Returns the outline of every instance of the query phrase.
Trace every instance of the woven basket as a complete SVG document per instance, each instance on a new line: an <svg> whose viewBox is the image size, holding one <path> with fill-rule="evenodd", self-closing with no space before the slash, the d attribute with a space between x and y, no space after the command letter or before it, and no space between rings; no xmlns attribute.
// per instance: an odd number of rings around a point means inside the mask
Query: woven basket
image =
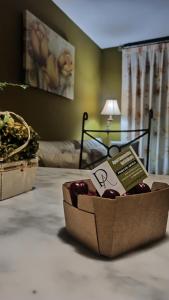
<svg viewBox="0 0 169 300"><path fill-rule="evenodd" d="M26 128L28 132L28 137L25 143L12 151L8 156L9 157L0 157L0 200L3 200L28 191L31 190L34 184L36 172L36 169L38 165L38 160L39 159L35 158L28 160L24 160L13 162L3 162L7 159L18 153L24 149L28 144L30 140L30 129L28 125L22 117L12 112L8 112L11 115L15 116ZM0 112L0 115L5 115L7 112Z"/></svg>

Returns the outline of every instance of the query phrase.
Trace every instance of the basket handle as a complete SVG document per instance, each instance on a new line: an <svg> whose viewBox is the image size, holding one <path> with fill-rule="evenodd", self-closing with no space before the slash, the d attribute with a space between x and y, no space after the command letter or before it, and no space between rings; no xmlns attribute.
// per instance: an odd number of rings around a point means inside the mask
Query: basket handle
<svg viewBox="0 0 169 300"><path fill-rule="evenodd" d="M7 113L11 114L9 115L14 115L17 119L21 121L21 122L26 128L28 132L28 137L25 143L14 150L5 158L0 157L0 162L2 162L8 158L16 154L24 149L28 144L30 140L30 129L28 125L24 119L20 116L17 114L13 112L5 111L7 112L0 112L0 115L5 115Z"/></svg>

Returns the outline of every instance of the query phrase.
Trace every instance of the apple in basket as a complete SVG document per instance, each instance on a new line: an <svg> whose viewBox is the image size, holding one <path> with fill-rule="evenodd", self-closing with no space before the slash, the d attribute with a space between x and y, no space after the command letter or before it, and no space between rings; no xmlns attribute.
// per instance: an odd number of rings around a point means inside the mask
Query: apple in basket
<svg viewBox="0 0 169 300"><path fill-rule="evenodd" d="M89 190L87 183L83 181L74 181L76 182L72 182L69 189L70 189L70 193L72 201L73 206L77 207L77 199L78 195L87 194L85 195L92 196L98 196L99 198L99 195L96 189L95 191L93 190Z"/></svg>
<svg viewBox="0 0 169 300"><path fill-rule="evenodd" d="M113 189L106 189L103 194L102 197L105 198L115 199L117 197L115 196L120 196L119 192Z"/></svg>
<svg viewBox="0 0 169 300"><path fill-rule="evenodd" d="M143 183L140 183L135 186L126 193L128 195L139 194L144 193L151 192L151 190L149 186L145 183L141 182Z"/></svg>
<svg viewBox="0 0 169 300"><path fill-rule="evenodd" d="M77 207L77 198L79 194L88 194L88 186L86 182L82 181L76 181L78 182L74 181L76 182L72 182L70 186L70 193L72 201L73 206Z"/></svg>

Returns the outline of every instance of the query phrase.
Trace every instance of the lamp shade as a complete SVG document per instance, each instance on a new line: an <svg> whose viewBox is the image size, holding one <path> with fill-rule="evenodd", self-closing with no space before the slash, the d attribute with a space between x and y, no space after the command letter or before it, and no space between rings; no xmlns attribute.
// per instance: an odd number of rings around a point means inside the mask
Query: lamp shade
<svg viewBox="0 0 169 300"><path fill-rule="evenodd" d="M111 115L109 116L116 115L120 115L120 111L117 100L115 99L110 99L106 100L105 104L101 112L101 115Z"/></svg>

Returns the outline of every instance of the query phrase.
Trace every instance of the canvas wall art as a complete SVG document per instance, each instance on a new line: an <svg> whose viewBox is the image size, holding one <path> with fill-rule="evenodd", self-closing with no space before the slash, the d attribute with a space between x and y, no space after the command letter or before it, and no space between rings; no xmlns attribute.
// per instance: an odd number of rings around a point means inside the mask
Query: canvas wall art
<svg viewBox="0 0 169 300"><path fill-rule="evenodd" d="M67 98L73 100L74 96L74 86L75 48L68 42L51 29L34 15L27 10L25 13L25 51L24 56L25 80L28 85L42 89L46 91L58 94Z"/></svg>

